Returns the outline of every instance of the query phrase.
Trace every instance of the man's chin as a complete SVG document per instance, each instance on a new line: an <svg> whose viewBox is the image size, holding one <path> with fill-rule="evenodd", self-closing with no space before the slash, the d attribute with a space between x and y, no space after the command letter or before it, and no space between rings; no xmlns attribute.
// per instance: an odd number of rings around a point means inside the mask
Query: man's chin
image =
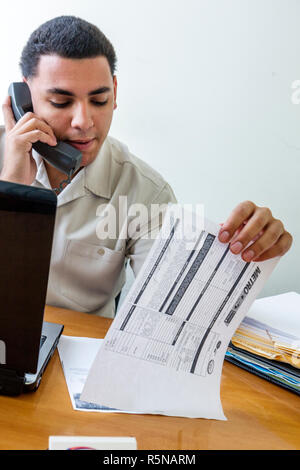
<svg viewBox="0 0 300 470"><path fill-rule="evenodd" d="M87 166L93 162L96 158L99 152L100 148L100 146L99 146L92 152L81 152L82 154L81 167L83 167Z"/></svg>

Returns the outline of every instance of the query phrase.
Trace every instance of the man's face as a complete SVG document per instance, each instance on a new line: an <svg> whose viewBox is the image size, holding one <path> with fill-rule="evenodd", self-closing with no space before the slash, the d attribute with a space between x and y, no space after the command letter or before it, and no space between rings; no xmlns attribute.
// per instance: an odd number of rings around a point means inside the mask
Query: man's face
<svg viewBox="0 0 300 470"><path fill-rule="evenodd" d="M62 58L56 55L42 55L40 59L36 76L27 80L31 93L34 113L47 122L54 132L57 138L79 149L82 153L82 167L90 164L96 157L109 131L113 115L113 111L116 107L116 100L117 82L116 77L112 77L107 58L100 56L95 58L75 59Z"/></svg>

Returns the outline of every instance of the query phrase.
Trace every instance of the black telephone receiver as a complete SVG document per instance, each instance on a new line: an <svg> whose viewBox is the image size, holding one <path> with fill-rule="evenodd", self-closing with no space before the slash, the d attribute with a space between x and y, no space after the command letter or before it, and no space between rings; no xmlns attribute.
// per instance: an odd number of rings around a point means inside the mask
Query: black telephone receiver
<svg viewBox="0 0 300 470"><path fill-rule="evenodd" d="M32 146L47 162L65 174L70 178L80 167L82 156L81 152L77 149L66 143L60 142L55 146L51 146L41 142L35 142ZM11 97L12 108L16 122L27 112L33 112L33 110L30 91L28 85L24 82L15 82L10 85L8 92Z"/></svg>

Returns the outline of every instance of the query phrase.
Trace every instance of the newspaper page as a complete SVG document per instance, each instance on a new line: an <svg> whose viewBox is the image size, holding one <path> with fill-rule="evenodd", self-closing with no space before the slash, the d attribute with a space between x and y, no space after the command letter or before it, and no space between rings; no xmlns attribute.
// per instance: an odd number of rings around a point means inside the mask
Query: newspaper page
<svg viewBox="0 0 300 470"><path fill-rule="evenodd" d="M219 226L206 220L202 227L197 227L197 218L182 206L173 204L167 211L162 229L157 237L141 270L115 318L99 350L91 368L80 399L117 409L144 413L226 420L220 398L220 387L222 368L229 341L277 263L279 258L259 263L245 263L240 256L231 253L228 245L218 241Z"/></svg>

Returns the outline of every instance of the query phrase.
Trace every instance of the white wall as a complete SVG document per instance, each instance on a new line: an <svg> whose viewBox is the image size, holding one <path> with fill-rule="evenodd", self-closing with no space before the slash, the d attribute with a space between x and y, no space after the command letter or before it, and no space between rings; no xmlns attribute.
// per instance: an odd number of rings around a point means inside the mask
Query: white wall
<svg viewBox="0 0 300 470"><path fill-rule="evenodd" d="M298 265L300 257L299 186L300 164L300 105L291 104L292 82L300 78L300 2L296 0L111 0L71 0L44 2L34 0L16 1L1 5L0 29L1 55L0 97L3 102L9 82L21 79L18 64L21 50L31 31L50 18L63 14L77 15L98 25L114 44L118 57L118 105L110 133L128 144L132 152L145 160L164 175L173 187L180 202L187 203L205 202L205 216L219 222L223 222L238 202L249 198L259 205L269 206L276 217L281 218L294 237L294 244L288 255L282 259L264 290L263 296L293 290L300 292L300 271Z"/></svg>

